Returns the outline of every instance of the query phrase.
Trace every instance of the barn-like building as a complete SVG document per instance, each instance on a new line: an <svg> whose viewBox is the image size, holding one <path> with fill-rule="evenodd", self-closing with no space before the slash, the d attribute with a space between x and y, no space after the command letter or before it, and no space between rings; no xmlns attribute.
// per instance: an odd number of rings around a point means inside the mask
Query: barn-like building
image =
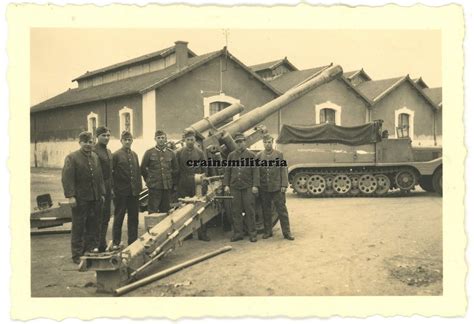
<svg viewBox="0 0 474 324"><path fill-rule="evenodd" d="M174 46L152 53L86 73L74 79L78 86L31 107L31 165L41 167L62 167L65 155L78 148L77 135L84 130L94 131L99 125L107 125L112 130L111 151L120 148L119 135L125 128L135 135L134 149L141 155L145 150L154 145L154 133L158 128L166 131L171 140L179 140L185 127L236 102L243 104L245 113L279 96L291 88L317 75L331 64L299 71L287 58L248 67L226 49L198 55L188 48L187 42L177 41ZM268 118L265 123L270 133L277 136L282 124L305 125L332 123L345 126L359 125L376 119L382 119L391 137L411 136L414 146L440 146L442 137L441 88L430 89L421 78L413 80L408 76L385 80L374 80L362 69L345 73L340 77L307 93Z"/></svg>

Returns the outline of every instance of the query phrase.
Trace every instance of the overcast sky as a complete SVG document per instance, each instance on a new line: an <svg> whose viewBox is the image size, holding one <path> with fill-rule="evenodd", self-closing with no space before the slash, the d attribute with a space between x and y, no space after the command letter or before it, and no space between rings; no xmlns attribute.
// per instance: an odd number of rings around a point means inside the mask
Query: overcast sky
<svg viewBox="0 0 474 324"><path fill-rule="evenodd" d="M257 30L230 29L228 33L228 43L229 51L245 64L251 65L287 57L297 68L302 69L325 65L332 62L341 65L346 72L362 68L375 80L406 75L413 77L421 76L430 87L438 87L442 85L441 65L442 61L441 44L441 32L436 30ZM194 29L31 29L31 105L35 104L76 86L71 80L83 73L171 46L178 40L189 41L188 47L199 55L220 49L226 44L223 29L204 30Z"/></svg>

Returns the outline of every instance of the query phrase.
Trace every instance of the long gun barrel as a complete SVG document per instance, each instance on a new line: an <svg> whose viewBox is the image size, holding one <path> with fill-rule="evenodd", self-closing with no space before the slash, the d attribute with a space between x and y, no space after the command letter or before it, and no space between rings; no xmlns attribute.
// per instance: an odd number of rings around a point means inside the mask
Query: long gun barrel
<svg viewBox="0 0 474 324"><path fill-rule="evenodd" d="M230 106L208 117L202 119L188 127L187 129L191 129L198 133L202 133L211 128L213 128L218 124L236 115L244 110L244 106L239 103L235 103Z"/></svg>
<svg viewBox="0 0 474 324"><path fill-rule="evenodd" d="M289 103L297 99L306 93L321 85L329 82L342 75L343 71L341 67L337 65L328 68L313 78L289 90L277 98L245 114L239 119L223 127L222 130L225 131L232 136L238 132L244 132L256 126L268 117Z"/></svg>

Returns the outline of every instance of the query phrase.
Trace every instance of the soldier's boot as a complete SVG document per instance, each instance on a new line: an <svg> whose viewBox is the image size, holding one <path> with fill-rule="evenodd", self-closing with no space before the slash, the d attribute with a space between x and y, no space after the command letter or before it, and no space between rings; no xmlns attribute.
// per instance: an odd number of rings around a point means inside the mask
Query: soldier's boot
<svg viewBox="0 0 474 324"><path fill-rule="evenodd" d="M208 242L209 241L211 240L209 236L206 234L199 234L198 237L199 240Z"/></svg>
<svg viewBox="0 0 474 324"><path fill-rule="evenodd" d="M273 236L273 234L269 233L264 233L262 237L263 239L267 239Z"/></svg>
<svg viewBox="0 0 474 324"><path fill-rule="evenodd" d="M284 239L290 240L292 241L296 238L290 233L286 233L285 235L284 233Z"/></svg>
<svg viewBox="0 0 474 324"><path fill-rule="evenodd" d="M241 236L232 236L230 240L230 242L233 242L243 240L243 237Z"/></svg>
<svg viewBox="0 0 474 324"><path fill-rule="evenodd" d="M211 240L207 234L207 224L202 224L202 226L198 229L197 234L198 232L198 239L202 241L209 241Z"/></svg>

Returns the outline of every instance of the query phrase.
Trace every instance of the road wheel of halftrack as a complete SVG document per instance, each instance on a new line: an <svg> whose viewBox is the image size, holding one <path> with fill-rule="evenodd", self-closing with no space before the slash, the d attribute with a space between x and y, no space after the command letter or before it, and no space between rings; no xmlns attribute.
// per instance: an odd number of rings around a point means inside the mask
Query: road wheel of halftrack
<svg viewBox="0 0 474 324"><path fill-rule="evenodd" d="M309 179L307 185L307 189L310 194L316 196L320 195L325 192L326 187L326 183L323 177L319 175L312 175Z"/></svg>
<svg viewBox="0 0 474 324"><path fill-rule="evenodd" d="M359 181L360 177L359 175L353 175L350 177L351 181L351 188L350 192L352 195L356 195L360 193L359 185Z"/></svg>
<svg viewBox="0 0 474 324"><path fill-rule="evenodd" d="M350 191L351 187L351 180L348 176L344 174L340 174L340 175L335 176L333 182L333 188L336 193L340 194L344 194Z"/></svg>
<svg viewBox="0 0 474 324"><path fill-rule="evenodd" d="M395 177L395 182L398 188L403 191L408 191L414 188L416 184L417 180L417 176L416 176L415 172L409 169L405 169L398 172Z"/></svg>
<svg viewBox="0 0 474 324"><path fill-rule="evenodd" d="M328 175L324 177L326 185L325 195L330 195L334 194L333 184L334 182L334 176L330 175Z"/></svg>
<svg viewBox="0 0 474 324"><path fill-rule="evenodd" d="M432 185L435 192L442 196L443 191L442 174L442 168L438 168L433 175L432 180Z"/></svg>
<svg viewBox="0 0 474 324"><path fill-rule="evenodd" d="M295 175L292 182L293 188L298 194L304 194L308 193L307 183L309 178L309 175L307 174L299 173Z"/></svg>
<svg viewBox="0 0 474 324"><path fill-rule="evenodd" d="M390 180L387 176L383 174L378 174L380 175L376 175L375 177L377 181L377 188L374 192L378 195L383 195L387 193L389 191L390 187Z"/></svg>
<svg viewBox="0 0 474 324"><path fill-rule="evenodd" d="M374 192L377 188L377 180L374 175L370 174L363 174L359 179L359 188L362 193L366 194L370 194Z"/></svg>

